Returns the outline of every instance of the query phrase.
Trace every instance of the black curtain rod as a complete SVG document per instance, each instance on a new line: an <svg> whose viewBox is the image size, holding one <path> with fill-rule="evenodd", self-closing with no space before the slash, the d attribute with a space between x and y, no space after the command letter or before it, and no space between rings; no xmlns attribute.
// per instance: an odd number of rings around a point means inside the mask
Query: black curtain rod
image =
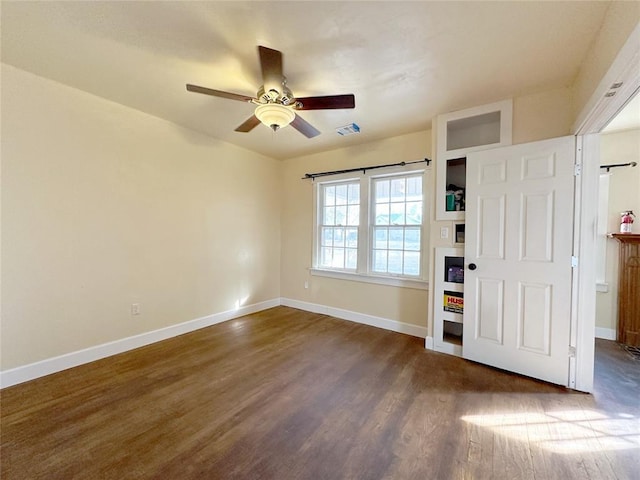
<svg viewBox="0 0 640 480"><path fill-rule="evenodd" d="M391 164L363 167L341 170L329 171L325 172L313 173L306 173L302 179L314 179L318 177L321 177L346 173L361 171L365 174L367 170L371 170L381 168L399 166L404 166L412 164L421 163L426 162L428 166L432 160L424 157L424 159L415 161L407 162L402 162Z"/></svg>
<svg viewBox="0 0 640 480"><path fill-rule="evenodd" d="M622 167L630 166L634 168L637 164L637 162L630 162L628 163L616 164L600 165L601 170L602 168L606 169L607 172L609 172L611 168Z"/></svg>

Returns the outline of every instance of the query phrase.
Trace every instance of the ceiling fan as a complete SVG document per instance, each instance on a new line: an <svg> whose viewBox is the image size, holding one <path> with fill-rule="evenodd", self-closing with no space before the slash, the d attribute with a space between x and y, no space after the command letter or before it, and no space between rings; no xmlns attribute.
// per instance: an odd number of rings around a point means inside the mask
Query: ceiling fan
<svg viewBox="0 0 640 480"><path fill-rule="evenodd" d="M251 97L189 84L185 85L188 91L256 104L255 114L234 130L238 132L249 132L261 122L275 131L290 124L297 130L310 139L320 134L318 130L298 115L296 110L350 109L355 107L355 96L351 94L296 98L288 87L286 78L283 74L282 52L262 46L258 46L263 82L255 97Z"/></svg>

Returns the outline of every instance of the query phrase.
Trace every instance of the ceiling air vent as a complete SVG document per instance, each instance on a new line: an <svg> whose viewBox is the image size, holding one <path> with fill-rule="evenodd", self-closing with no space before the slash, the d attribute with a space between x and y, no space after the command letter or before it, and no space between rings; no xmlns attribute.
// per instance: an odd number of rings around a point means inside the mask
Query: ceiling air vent
<svg viewBox="0 0 640 480"><path fill-rule="evenodd" d="M344 136L347 135L355 134L360 132L360 128L357 124L353 123L337 128L336 127L336 132L340 135Z"/></svg>

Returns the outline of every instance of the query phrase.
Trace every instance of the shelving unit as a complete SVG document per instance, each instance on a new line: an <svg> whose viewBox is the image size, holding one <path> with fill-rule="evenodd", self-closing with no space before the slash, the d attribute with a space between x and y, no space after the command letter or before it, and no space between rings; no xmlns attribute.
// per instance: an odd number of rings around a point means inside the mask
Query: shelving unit
<svg viewBox="0 0 640 480"><path fill-rule="evenodd" d="M437 116L436 122L437 133L436 142L436 164L437 168L436 191L436 220L464 220L466 177L466 155L471 152L508 145L512 143L512 100L507 100L491 104Z"/></svg>
<svg viewBox="0 0 640 480"><path fill-rule="evenodd" d="M464 249L460 247L452 248L436 248L434 268L435 273L434 290L434 350L456 355L462 355L462 339L464 296Z"/></svg>
<svg viewBox="0 0 640 480"><path fill-rule="evenodd" d="M462 337L464 322L464 266L465 221L467 174L467 154L477 151L511 145L512 141L512 100L503 101L438 116L435 120L436 209L435 215L436 221L452 221L454 229L450 247L435 248L433 294L434 350L450 354L462 356ZM454 281L447 276L451 266L459 267L463 277ZM454 308L458 300L461 308L459 312Z"/></svg>

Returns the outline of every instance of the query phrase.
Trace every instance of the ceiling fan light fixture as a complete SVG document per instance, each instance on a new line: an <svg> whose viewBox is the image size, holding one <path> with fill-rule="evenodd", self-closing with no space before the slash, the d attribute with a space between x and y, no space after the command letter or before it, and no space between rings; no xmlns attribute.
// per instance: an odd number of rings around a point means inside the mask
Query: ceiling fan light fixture
<svg viewBox="0 0 640 480"><path fill-rule="evenodd" d="M264 124L274 131L287 126L295 119L295 113L291 108L277 103L269 103L256 106L255 116Z"/></svg>

